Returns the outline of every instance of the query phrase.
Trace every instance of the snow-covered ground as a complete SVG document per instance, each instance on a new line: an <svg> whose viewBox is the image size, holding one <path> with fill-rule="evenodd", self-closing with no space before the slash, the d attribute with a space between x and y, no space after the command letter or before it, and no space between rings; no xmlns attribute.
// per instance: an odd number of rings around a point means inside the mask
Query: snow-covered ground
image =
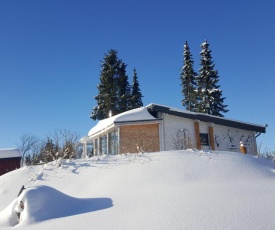
<svg viewBox="0 0 275 230"><path fill-rule="evenodd" d="M270 230L275 229L275 162L264 159L232 152L219 152L211 153L191 151L172 151L131 155L103 156L99 158L93 158L64 162L62 166L58 168L54 162L45 165L25 167L4 175L0 177L0 229L10 228L16 225L15 229L46 229L67 229L159 229L182 229L211 230L215 229ZM27 187L18 198L17 196L22 185ZM21 218L18 225L18 214Z"/></svg>

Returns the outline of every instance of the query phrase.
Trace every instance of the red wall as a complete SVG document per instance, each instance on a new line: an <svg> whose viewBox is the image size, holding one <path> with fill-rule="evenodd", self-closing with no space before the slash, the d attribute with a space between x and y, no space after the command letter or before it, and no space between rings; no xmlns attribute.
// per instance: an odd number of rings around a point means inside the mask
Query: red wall
<svg viewBox="0 0 275 230"><path fill-rule="evenodd" d="M14 170L18 168L20 168L20 163L21 159L20 157L17 157L13 158L0 158L0 176L10 171Z"/></svg>

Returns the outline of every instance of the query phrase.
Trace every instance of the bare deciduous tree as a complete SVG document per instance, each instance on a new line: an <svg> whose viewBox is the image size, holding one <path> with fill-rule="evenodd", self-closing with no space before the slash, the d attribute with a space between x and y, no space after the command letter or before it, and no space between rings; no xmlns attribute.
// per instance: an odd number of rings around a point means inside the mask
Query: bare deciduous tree
<svg viewBox="0 0 275 230"><path fill-rule="evenodd" d="M21 150L22 154L22 158L21 165L23 165L25 161L26 156L30 155L35 154L38 148L39 142L40 144L40 138L35 135L29 133L23 134L20 138L20 143L15 145Z"/></svg>
<svg viewBox="0 0 275 230"><path fill-rule="evenodd" d="M178 150L186 149L191 148L192 148L191 136L189 130L185 129L179 129L175 137L172 135L171 134L171 139L172 143L170 144L173 149Z"/></svg>
<svg viewBox="0 0 275 230"><path fill-rule="evenodd" d="M70 159L74 157L75 156L77 152L77 148L79 137L79 135L74 132L64 129L59 129L61 130L56 130L47 138L51 140L54 147L55 152L51 152L49 156L51 156L53 160L57 160L59 158L66 159Z"/></svg>
<svg viewBox="0 0 275 230"><path fill-rule="evenodd" d="M61 130L56 130L52 133L46 136L46 138L42 142L37 136L30 134L25 134L20 137L21 142L17 146L21 151L23 155L22 160L22 164L26 164L30 165L34 164L38 164L42 162L45 163L56 160L63 161L61 160L65 158L69 159L75 156L77 152L77 147L79 136L74 132L65 129Z"/></svg>

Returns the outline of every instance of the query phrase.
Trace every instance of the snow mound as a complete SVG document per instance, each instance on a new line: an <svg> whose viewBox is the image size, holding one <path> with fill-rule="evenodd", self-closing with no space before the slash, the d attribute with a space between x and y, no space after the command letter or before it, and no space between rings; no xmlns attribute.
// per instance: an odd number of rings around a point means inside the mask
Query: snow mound
<svg viewBox="0 0 275 230"><path fill-rule="evenodd" d="M163 230L194 229L198 230L231 229L254 230L275 229L275 165L273 161L235 152L209 152L189 150L137 154L109 155L69 161L64 161L60 168L53 162L44 165L25 167L6 174L0 177L0 212L0 229L6 228L10 229L14 227L19 230L41 230L56 229L60 230L91 229L140 230L138 229ZM14 199L23 184L27 188L18 198ZM18 217L16 213L20 213L20 223L18 223Z"/></svg>
<svg viewBox="0 0 275 230"><path fill-rule="evenodd" d="M112 200L108 198L91 198L81 199L72 197L65 194L51 187L47 186L39 185L41 186L36 186L25 189L18 198L13 201L9 206L0 213L0 226L5 227L11 227L17 225L22 225L31 224L51 219L66 217L95 211L111 207L112 205Z"/></svg>

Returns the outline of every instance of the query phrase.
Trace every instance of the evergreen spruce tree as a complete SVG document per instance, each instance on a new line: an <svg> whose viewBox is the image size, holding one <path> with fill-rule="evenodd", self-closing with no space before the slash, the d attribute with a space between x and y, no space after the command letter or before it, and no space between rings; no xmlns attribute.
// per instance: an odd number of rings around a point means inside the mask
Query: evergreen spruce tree
<svg viewBox="0 0 275 230"><path fill-rule="evenodd" d="M104 57L104 59L101 63L100 84L99 83L97 87L98 89L98 95L94 96L97 101L97 106L94 107L92 113L90 117L94 120L100 120L108 117L110 111L112 111L112 113L116 113L117 109L116 93L116 89L115 78L117 77L117 73L120 62L117 57L117 51L115 50L110 50Z"/></svg>
<svg viewBox="0 0 275 230"><path fill-rule="evenodd" d="M135 67L133 71L132 88L130 104L130 108L133 109L138 108L143 106L142 98L143 96L140 89L136 70Z"/></svg>
<svg viewBox="0 0 275 230"><path fill-rule="evenodd" d="M128 66L124 63L121 63L119 70L119 77L117 78L118 94L118 99L119 97L118 104L118 113L121 113L126 111L130 109L130 105L131 89L128 81L128 77L126 74L126 66Z"/></svg>
<svg viewBox="0 0 275 230"><path fill-rule="evenodd" d="M106 55L105 53L104 59L101 63L100 83L97 87L98 89L98 93L95 97L98 105L94 107L90 116L94 120L101 120L109 117L110 113L113 115L126 111L129 109L128 103L130 95L130 87L128 81L128 77L126 74L126 64L121 61L123 60L118 59L116 50L110 49Z"/></svg>
<svg viewBox="0 0 275 230"><path fill-rule="evenodd" d="M186 107L187 110L194 111L194 107L197 101L196 92L196 80L195 82L196 75L195 71L193 69L193 63L192 55L189 48L187 41L186 42L184 46L184 54L183 52L184 60L184 64L181 70L180 76L182 88L182 93L184 97L182 101L182 105Z"/></svg>
<svg viewBox="0 0 275 230"><path fill-rule="evenodd" d="M220 113L227 113L229 111L225 108L228 106L223 104L225 97L222 97L222 92L219 88L218 82L219 80L218 71L214 70L215 65L212 60L211 51L209 49L209 45L206 40L201 44L202 51L200 52L201 60L200 65L202 66L199 70L199 74L197 78L197 90L198 102L196 105L196 111L222 117L224 116Z"/></svg>

